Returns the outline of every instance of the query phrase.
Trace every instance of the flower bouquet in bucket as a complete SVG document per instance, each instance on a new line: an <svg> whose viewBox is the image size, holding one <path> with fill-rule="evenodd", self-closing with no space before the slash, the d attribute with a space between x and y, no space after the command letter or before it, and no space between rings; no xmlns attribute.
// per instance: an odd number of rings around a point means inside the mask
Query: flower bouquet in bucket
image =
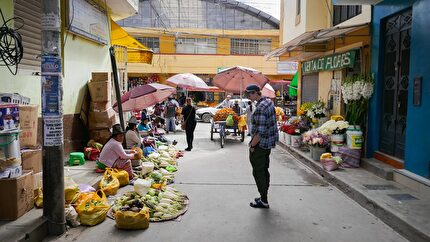
<svg viewBox="0 0 430 242"><path fill-rule="evenodd" d="M314 129L304 133L303 138L303 143L309 145L311 152L311 158L318 161L323 153L325 153L330 144L330 136L322 134L319 130L315 129Z"/></svg>

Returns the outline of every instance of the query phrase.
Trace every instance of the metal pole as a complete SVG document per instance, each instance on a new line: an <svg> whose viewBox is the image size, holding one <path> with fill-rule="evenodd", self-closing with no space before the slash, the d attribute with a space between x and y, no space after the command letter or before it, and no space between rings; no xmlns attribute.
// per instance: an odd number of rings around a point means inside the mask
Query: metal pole
<svg viewBox="0 0 430 242"><path fill-rule="evenodd" d="M117 100L119 116L120 120L120 124L123 129L125 129L123 114L121 99L121 95L120 90L118 78L117 68L115 56L115 52L114 47L111 47L109 48L111 61L113 76L115 88L116 100Z"/></svg>
<svg viewBox="0 0 430 242"><path fill-rule="evenodd" d="M63 159L64 155L63 142L63 119L62 96L63 92L62 85L61 48L61 31L60 0L42 0L42 13L41 17L42 27L42 33L41 37L42 43L42 58L41 62L42 76L41 81L42 87L41 100L42 98L43 148L43 194L44 200L43 215L47 220L48 235L62 235L65 231L65 213L64 206L65 202L64 185L64 166Z"/></svg>

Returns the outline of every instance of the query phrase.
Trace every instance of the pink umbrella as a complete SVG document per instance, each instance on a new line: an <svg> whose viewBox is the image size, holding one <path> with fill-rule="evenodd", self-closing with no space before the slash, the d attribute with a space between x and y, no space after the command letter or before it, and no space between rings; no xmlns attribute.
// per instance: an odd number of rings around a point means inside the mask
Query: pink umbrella
<svg viewBox="0 0 430 242"><path fill-rule="evenodd" d="M275 98L276 96L275 91L272 86L268 83L263 87L262 92L262 96L264 96L270 98Z"/></svg>
<svg viewBox="0 0 430 242"><path fill-rule="evenodd" d="M187 89L191 88L208 89L208 85L199 77L193 74L189 73L184 73L182 74L178 74L171 77L166 80L166 82L175 86Z"/></svg>
<svg viewBox="0 0 430 242"><path fill-rule="evenodd" d="M121 97L122 107L124 112L137 110L141 110L145 108L149 107L165 100L171 95L176 92L175 88L165 85L157 83L150 83L152 84L147 84L133 88L132 90L126 93ZM113 104L113 109L118 112L117 108L117 103Z"/></svg>
<svg viewBox="0 0 430 242"><path fill-rule="evenodd" d="M229 92L237 93L241 93L247 86L251 84L255 84L262 87L270 80L263 74L261 72L251 68L237 66L231 68L225 69L220 72L214 77L213 82L214 85Z"/></svg>

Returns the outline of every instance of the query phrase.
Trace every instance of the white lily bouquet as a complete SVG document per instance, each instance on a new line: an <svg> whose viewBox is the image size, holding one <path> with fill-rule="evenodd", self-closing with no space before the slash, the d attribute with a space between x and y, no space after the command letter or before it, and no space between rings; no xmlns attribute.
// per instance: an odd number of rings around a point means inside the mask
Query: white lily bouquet
<svg viewBox="0 0 430 242"><path fill-rule="evenodd" d="M374 86L374 80L372 74L361 74L348 77L343 81L341 88L343 99L345 104L347 104L347 120L352 124L356 125L360 125L363 123L368 101L373 94Z"/></svg>
<svg viewBox="0 0 430 242"><path fill-rule="evenodd" d="M330 120L326 122L322 125L322 126L318 128L318 130L321 134L326 135L337 134L341 134L345 133L347 128L348 128L349 124L347 121L340 121Z"/></svg>

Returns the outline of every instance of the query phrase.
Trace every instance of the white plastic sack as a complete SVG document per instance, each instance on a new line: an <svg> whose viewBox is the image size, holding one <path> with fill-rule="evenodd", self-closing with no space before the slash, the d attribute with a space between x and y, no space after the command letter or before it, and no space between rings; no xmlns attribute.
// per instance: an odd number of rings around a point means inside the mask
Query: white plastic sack
<svg viewBox="0 0 430 242"><path fill-rule="evenodd" d="M79 219L78 215L76 211L73 206L72 208L70 205L65 208L65 214L66 220L72 227L76 227L80 225Z"/></svg>
<svg viewBox="0 0 430 242"><path fill-rule="evenodd" d="M160 157L160 154L156 152L154 152L148 155L149 158L155 158L155 159Z"/></svg>
<svg viewBox="0 0 430 242"><path fill-rule="evenodd" d="M141 166L142 166L142 170L141 171L142 175L148 174L149 173L153 171L154 169L154 164L151 162L143 162Z"/></svg>
<svg viewBox="0 0 430 242"><path fill-rule="evenodd" d="M152 184L152 180L138 179L134 182L134 191L138 193L141 196L145 196L150 188Z"/></svg>

